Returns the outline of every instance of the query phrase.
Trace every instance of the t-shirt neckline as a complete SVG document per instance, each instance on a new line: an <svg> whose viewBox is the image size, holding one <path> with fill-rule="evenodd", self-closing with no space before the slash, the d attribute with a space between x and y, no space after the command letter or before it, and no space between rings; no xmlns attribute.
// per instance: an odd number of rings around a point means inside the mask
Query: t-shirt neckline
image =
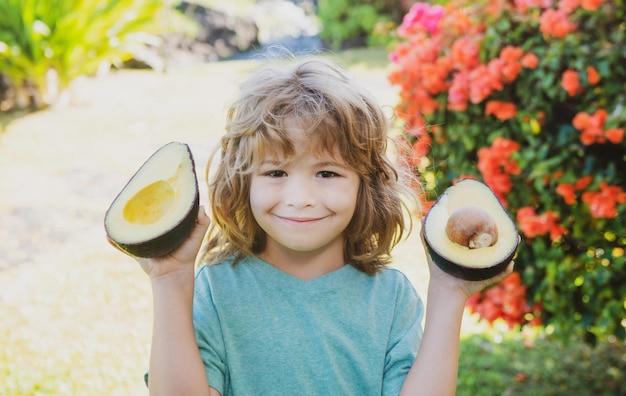
<svg viewBox="0 0 626 396"><path fill-rule="evenodd" d="M346 264L339 268L330 272L311 279L303 279L288 273L278 268L258 257L249 257L243 261L256 270L270 274L275 278L279 279L286 284L296 287L314 288L327 287L333 288L336 284L344 286L346 281L355 277L360 271L350 264Z"/></svg>

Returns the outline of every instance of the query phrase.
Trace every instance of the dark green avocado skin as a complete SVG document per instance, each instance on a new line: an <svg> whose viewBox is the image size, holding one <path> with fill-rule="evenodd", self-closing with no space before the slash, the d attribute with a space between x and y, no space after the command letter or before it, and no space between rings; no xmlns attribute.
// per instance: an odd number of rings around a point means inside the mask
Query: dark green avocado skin
<svg viewBox="0 0 626 396"><path fill-rule="evenodd" d="M143 258L151 258L164 256L170 253L182 244L183 241L187 239L196 223L199 209L199 194L196 192L196 198L193 206L186 216L175 226L160 236L152 240L134 244L122 244L114 241L108 238L109 242L118 249L131 256Z"/></svg>
<svg viewBox="0 0 626 396"><path fill-rule="evenodd" d="M451 275L464 280L477 281L485 280L493 277L504 271L516 254L517 248L513 250L511 254L505 258L500 263L490 267L480 268L467 267L451 261L441 256L430 247L426 241L425 246L428 252L431 256L435 264L444 271Z"/></svg>

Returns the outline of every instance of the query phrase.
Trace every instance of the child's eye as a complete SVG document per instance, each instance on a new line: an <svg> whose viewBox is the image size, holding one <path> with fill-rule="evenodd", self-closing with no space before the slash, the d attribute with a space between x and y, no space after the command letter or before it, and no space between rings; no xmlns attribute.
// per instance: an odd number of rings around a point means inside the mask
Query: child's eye
<svg viewBox="0 0 626 396"><path fill-rule="evenodd" d="M285 176L287 175L286 172L285 172L281 170L273 170L263 173L267 176L276 178Z"/></svg>
<svg viewBox="0 0 626 396"><path fill-rule="evenodd" d="M336 173L331 171L320 171L319 173L318 171L318 176L324 178L330 178L340 176Z"/></svg>

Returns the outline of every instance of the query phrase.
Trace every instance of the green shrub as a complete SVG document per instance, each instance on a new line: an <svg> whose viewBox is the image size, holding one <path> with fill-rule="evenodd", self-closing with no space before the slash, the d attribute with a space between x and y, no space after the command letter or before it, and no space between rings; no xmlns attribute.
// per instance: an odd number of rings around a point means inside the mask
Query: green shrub
<svg viewBox="0 0 626 396"><path fill-rule="evenodd" d="M55 93L66 88L73 79L81 75L94 73L103 64L125 60L132 52L131 44L147 39L146 33L162 29L158 15L164 4L161 0L112 0L108 1L90 0L3 0L0 4L0 72L8 77L15 89L19 107L31 105L36 107L45 106L56 99Z"/></svg>
<svg viewBox="0 0 626 396"><path fill-rule="evenodd" d="M519 323L543 321L547 331L564 341L583 338L591 344L612 335L626 339L626 263L624 252L626 241L626 143L624 139L626 92L626 13L623 0L610 1L602 0L519 1L455 0L442 7L416 3L398 30L400 41L390 56L396 65L389 77L401 89L397 110L400 126L415 148L411 158L423 177L429 202L460 177L481 178L492 188L517 221L523 238L515 263L524 287L516 289L526 311L517 318ZM500 294L487 291L471 302L490 306L481 312L503 312L491 296Z"/></svg>
<svg viewBox="0 0 626 396"><path fill-rule="evenodd" d="M335 50L344 47L370 45L381 45L386 44L389 34L401 22L403 13L403 0L369 0L365 1L347 0L318 0L317 15L320 19L322 26L320 37Z"/></svg>
<svg viewBox="0 0 626 396"><path fill-rule="evenodd" d="M593 396L609 396L626 394L626 344L618 342L603 342L594 347L584 344L576 344L564 349L560 344L541 338L534 340L525 340L520 337L507 337L498 343L484 335L476 335L462 340L457 387L457 395L480 396L507 395L526 396L558 396L562 395Z"/></svg>

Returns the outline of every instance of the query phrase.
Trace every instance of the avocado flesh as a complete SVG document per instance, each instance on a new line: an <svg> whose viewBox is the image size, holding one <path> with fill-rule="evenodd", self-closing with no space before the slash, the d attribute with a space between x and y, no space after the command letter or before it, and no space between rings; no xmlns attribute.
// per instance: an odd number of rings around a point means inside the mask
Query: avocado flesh
<svg viewBox="0 0 626 396"><path fill-rule="evenodd" d="M447 189L430 209L425 218L423 224L424 241L436 264L448 272L462 278L475 280L486 279L495 275L506 267L515 254L519 241L519 234L513 221L490 188L482 182L471 179L463 179ZM483 209L490 214L495 221L498 235L497 241L494 245L475 249L460 245L450 240L446 232L446 225L451 214L456 210L466 206L475 206Z"/></svg>
<svg viewBox="0 0 626 396"><path fill-rule="evenodd" d="M156 257L168 254L181 244L188 236L195 223L199 205L199 196L194 161L188 146L182 143L172 142L160 148L143 164L113 201L105 216L105 229L109 240L115 247L132 256L141 257Z"/></svg>

